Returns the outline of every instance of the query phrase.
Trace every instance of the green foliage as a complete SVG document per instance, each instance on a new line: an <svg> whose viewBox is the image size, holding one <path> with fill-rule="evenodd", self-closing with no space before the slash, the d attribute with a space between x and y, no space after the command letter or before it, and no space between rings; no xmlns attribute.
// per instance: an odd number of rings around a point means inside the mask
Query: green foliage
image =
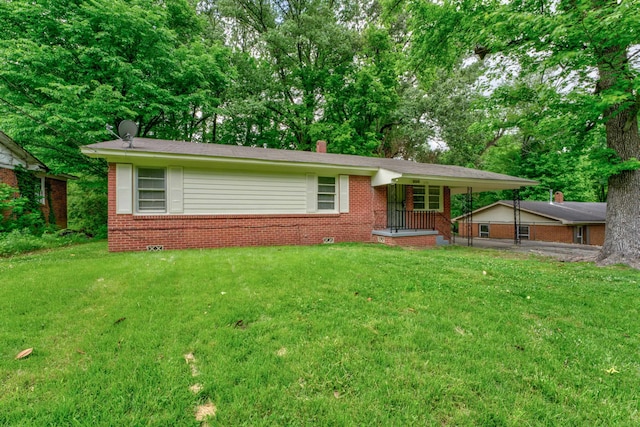
<svg viewBox="0 0 640 427"><path fill-rule="evenodd" d="M27 229L29 233L37 235L42 233L44 229L44 220L41 211L37 208L33 211L33 201L23 196L15 196L19 194L19 190L4 183L0 183L0 233L5 233L14 230L20 230Z"/></svg>
<svg viewBox="0 0 640 427"><path fill-rule="evenodd" d="M103 242L0 260L0 310L4 324L0 331L0 424L15 426L84 424L99 425L199 425L194 416L197 407L210 401L218 408L209 425L512 425L637 425L640 280L638 271L619 267L599 268L587 263L562 263L525 255L457 247L421 251L392 248L379 245L322 245L310 247L249 248L131 253L108 253ZM34 348L30 357L15 361L15 354L26 348Z"/></svg>
<svg viewBox="0 0 640 427"><path fill-rule="evenodd" d="M0 256L8 256L38 250L47 247L43 238L32 234L27 230L14 229L13 231L0 235Z"/></svg>
<svg viewBox="0 0 640 427"><path fill-rule="evenodd" d="M96 238L107 238L107 211L108 207L107 188L107 183L105 178L97 178L89 176L85 176L77 180L69 181L68 186L68 206L69 218L68 227Z"/></svg>
<svg viewBox="0 0 640 427"><path fill-rule="evenodd" d="M214 141L313 151L317 139L328 140L330 152L369 155L378 154L384 137L384 131L393 121L392 114L398 103L398 46L391 40L388 29L374 16L370 24L360 28L362 16L360 2L346 1L307 0L300 2L235 2L222 0L207 2L207 13L227 36L227 43L235 48L233 59L235 73L227 101L220 108Z"/></svg>
<svg viewBox="0 0 640 427"><path fill-rule="evenodd" d="M105 129L105 124L117 125L122 119L134 119L140 126L139 135L175 139L197 139L207 129L207 120L212 116L226 85L225 64L227 51L219 46L202 40L203 23L193 7L186 0L171 0L160 3L149 0L98 0L90 2L71 2L56 0L38 2L20 1L0 2L0 13L3 17L3 31L0 36L0 51L5 59L0 65L0 94L3 110L0 116L0 127L37 156L43 159L54 172L105 174L104 162L91 160L79 154L78 145L113 138Z"/></svg>
<svg viewBox="0 0 640 427"><path fill-rule="evenodd" d="M65 246L86 242L88 238L83 234L79 234L73 233L62 235L54 233L44 233L39 236L34 235L29 229L17 229L1 234L0 235L0 257L12 256L28 252Z"/></svg>

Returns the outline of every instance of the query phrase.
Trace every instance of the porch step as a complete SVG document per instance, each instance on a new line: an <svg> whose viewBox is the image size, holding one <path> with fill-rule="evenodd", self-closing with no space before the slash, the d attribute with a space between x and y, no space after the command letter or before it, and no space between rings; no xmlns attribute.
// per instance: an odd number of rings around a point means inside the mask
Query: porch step
<svg viewBox="0 0 640 427"><path fill-rule="evenodd" d="M449 245L450 242L442 236L441 235L437 235L439 236L436 236L436 246L444 246Z"/></svg>

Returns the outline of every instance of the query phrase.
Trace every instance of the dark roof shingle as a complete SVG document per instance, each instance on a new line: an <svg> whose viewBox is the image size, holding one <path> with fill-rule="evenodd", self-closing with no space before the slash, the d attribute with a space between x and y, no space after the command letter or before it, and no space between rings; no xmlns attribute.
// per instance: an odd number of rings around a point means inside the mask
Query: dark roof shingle
<svg viewBox="0 0 640 427"><path fill-rule="evenodd" d="M404 174L456 178L465 178L486 180L521 182L521 185L536 185L537 182L511 176L457 166L421 163L406 160L368 157L349 155L251 147L231 145L209 144L141 138L134 138L133 148L129 148L120 140L109 141L83 146L83 152L87 153L91 150L104 150L144 152L194 156L216 157L242 159L251 159L276 162L307 163L362 168L369 168L376 170L381 168Z"/></svg>

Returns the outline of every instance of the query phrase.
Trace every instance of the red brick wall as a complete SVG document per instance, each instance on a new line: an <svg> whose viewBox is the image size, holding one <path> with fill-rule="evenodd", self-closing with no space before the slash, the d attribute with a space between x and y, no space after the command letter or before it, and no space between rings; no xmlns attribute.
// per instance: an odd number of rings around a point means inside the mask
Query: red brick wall
<svg viewBox="0 0 640 427"><path fill-rule="evenodd" d="M450 187L443 187L443 211L441 215L437 215L436 220L436 229L445 239L450 240L451 238L451 206Z"/></svg>
<svg viewBox="0 0 640 427"><path fill-rule="evenodd" d="M55 219L55 225L60 228L63 229L67 228L67 182L63 180L59 180L51 178L45 178L45 192L49 192L45 197L45 203L42 207L45 220L49 223L49 215L51 207L48 202L51 201L53 208L53 212Z"/></svg>
<svg viewBox="0 0 640 427"><path fill-rule="evenodd" d="M4 183L12 187L17 188L18 186L17 178L15 172L11 169L0 168L0 182Z"/></svg>
<svg viewBox="0 0 640 427"><path fill-rule="evenodd" d="M339 214L236 215L116 215L115 180L115 164L109 164L109 196L108 200L109 220L108 226L110 251L146 250L149 245L161 245L166 249L203 248L237 246L301 245L322 243L324 237L332 237L335 242L372 242L371 230L386 228L387 186L371 187L371 178L366 176L350 176L349 186L350 200L350 212ZM444 212L436 221L438 228L446 238L450 238L450 192L446 187L444 197ZM402 238L402 245L419 246L434 246L436 238L432 235ZM389 244L399 244L392 239Z"/></svg>
<svg viewBox="0 0 640 427"><path fill-rule="evenodd" d="M45 204L41 208L45 220L48 225L50 212L49 199L53 205L53 211L55 218L55 225L62 229L67 228L67 181L50 178L45 178L45 191L50 193L45 196ZM5 183L15 188L18 188L18 182L17 177L14 171L10 169L0 169L0 182Z"/></svg>
<svg viewBox="0 0 640 427"><path fill-rule="evenodd" d="M373 229L385 229L387 226L387 186L378 186L372 188L374 196L373 207L374 218Z"/></svg>
<svg viewBox="0 0 640 427"><path fill-rule="evenodd" d="M336 242L355 241L370 242L374 219L372 205L377 198L370 184L370 177L351 176L349 185L350 193L350 212L342 214L237 215L115 215L115 165L111 164L109 171L109 249L113 251L146 250L148 245L162 245L166 249L203 248L237 246L298 245L322 243L324 237L331 237Z"/></svg>
<svg viewBox="0 0 640 427"><path fill-rule="evenodd" d="M566 225L548 225L524 224L529 226L529 240L565 243L574 243L574 226ZM514 239L514 224L495 224L489 223L489 238L502 239ZM588 244L597 245L602 245L604 241L604 225L589 225L590 240ZM463 223L459 223L459 233L460 237L467 237L466 229ZM473 230L471 234L475 237L479 237L479 230L478 223L472 223Z"/></svg>
<svg viewBox="0 0 640 427"><path fill-rule="evenodd" d="M588 225L589 240L589 244L602 246L604 244L605 236L605 224L600 224L596 225Z"/></svg>

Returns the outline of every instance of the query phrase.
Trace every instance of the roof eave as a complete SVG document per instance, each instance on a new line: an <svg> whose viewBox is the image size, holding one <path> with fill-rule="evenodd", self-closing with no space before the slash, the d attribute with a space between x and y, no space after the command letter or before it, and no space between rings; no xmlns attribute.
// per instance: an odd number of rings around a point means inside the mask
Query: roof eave
<svg viewBox="0 0 640 427"><path fill-rule="evenodd" d="M189 154L167 153L144 151L115 150L111 149L101 149L81 147L81 152L89 157L98 158L105 158L108 162L115 163L126 163L136 160L156 160L168 163L175 161L182 161L198 163L210 163L255 166L288 166L296 168L320 170L332 170L344 173L349 172L360 175L374 175L380 168L374 167L341 165L337 164L306 162L286 160L275 160L257 159L223 156L209 156L198 154Z"/></svg>

